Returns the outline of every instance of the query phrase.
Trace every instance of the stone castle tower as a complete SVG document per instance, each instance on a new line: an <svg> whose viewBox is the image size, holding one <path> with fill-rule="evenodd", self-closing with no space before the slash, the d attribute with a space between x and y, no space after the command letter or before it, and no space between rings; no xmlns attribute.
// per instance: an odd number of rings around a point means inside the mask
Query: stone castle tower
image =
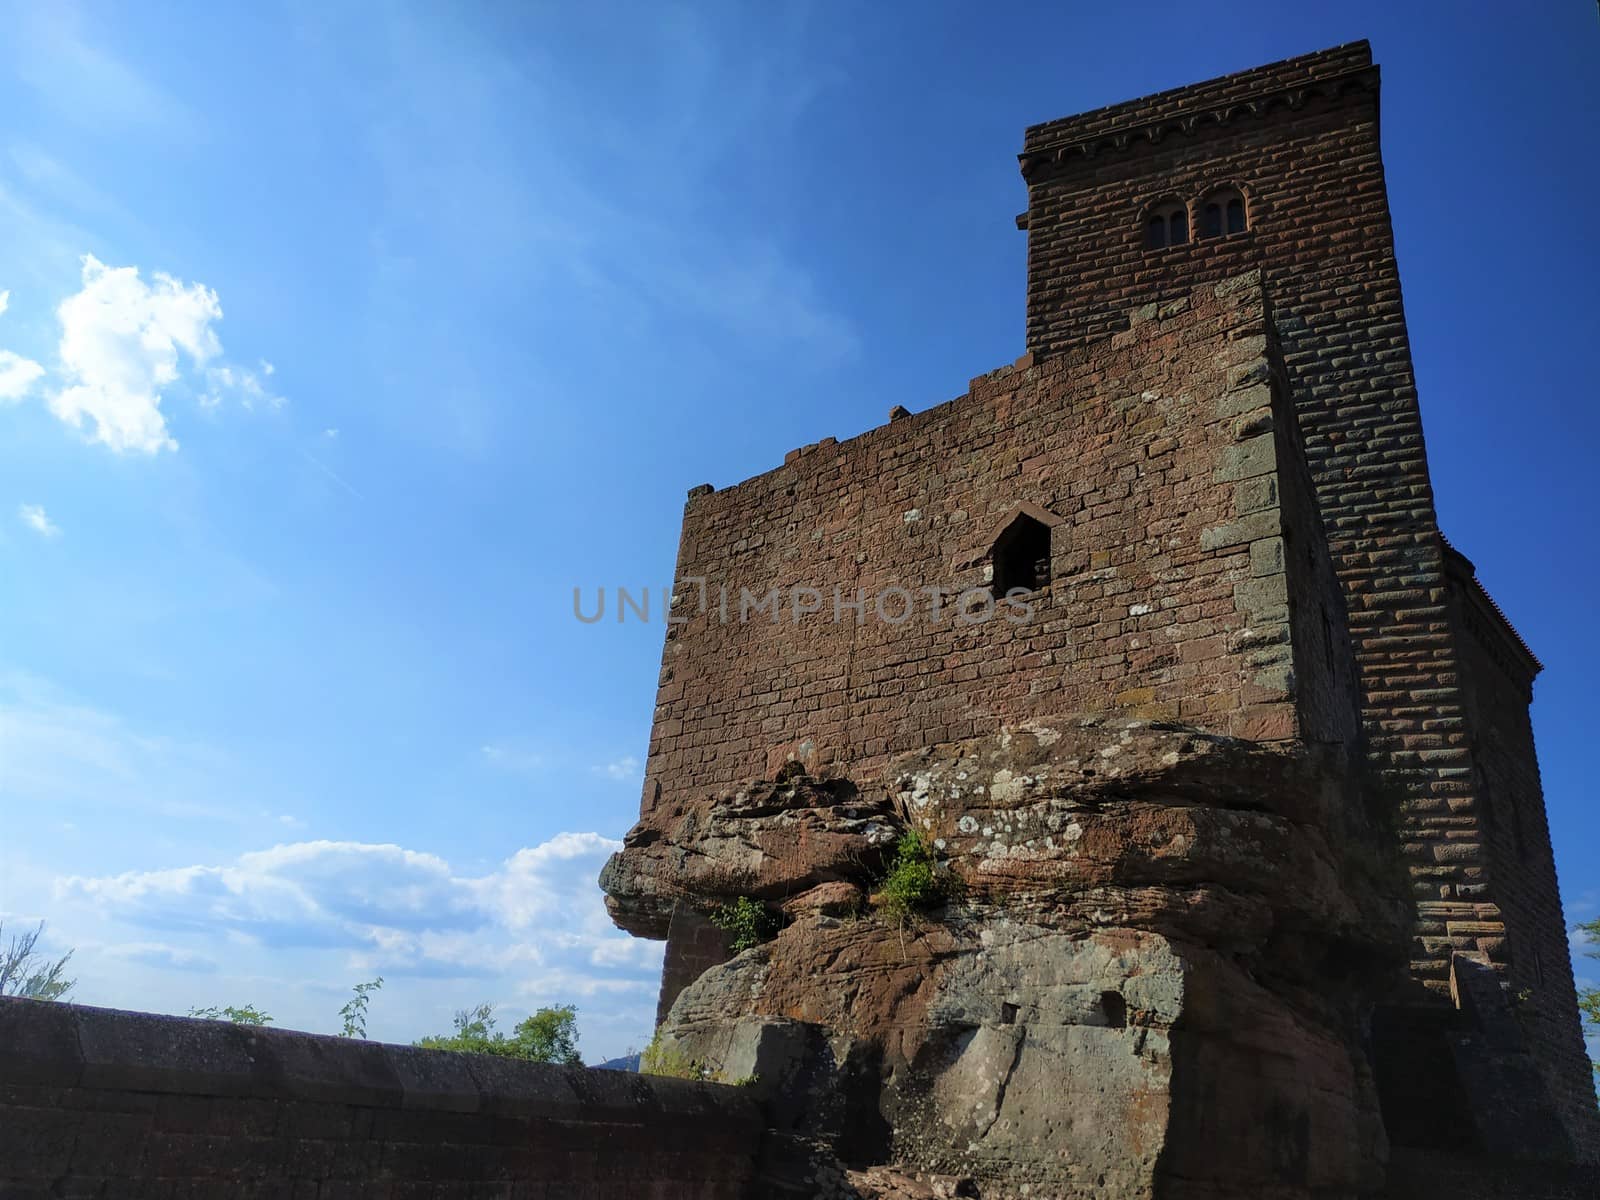
<svg viewBox="0 0 1600 1200"><path fill-rule="evenodd" d="M639 823L601 878L620 926L668 942L660 1012L666 1042L723 1074L760 1074L800 1144L857 1164L894 1162L973 1177L991 1195L1351 1196L1398 1188L1421 1154L1588 1160L1600 1143L1527 707L1539 662L1437 527L1379 149L1378 70L1363 42L1028 128L1022 150L1028 266L1026 353L952 400L841 442L825 439L737 487L689 493ZM871 895L905 829L933 846L947 902L898 926L873 914ZM744 896L786 923L774 940L734 955L710 913Z"/></svg>

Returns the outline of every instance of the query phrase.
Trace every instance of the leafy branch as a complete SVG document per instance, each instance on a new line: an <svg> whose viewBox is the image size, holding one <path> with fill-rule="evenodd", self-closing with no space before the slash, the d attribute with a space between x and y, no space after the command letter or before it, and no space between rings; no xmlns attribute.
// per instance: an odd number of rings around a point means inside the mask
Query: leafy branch
<svg viewBox="0 0 1600 1200"><path fill-rule="evenodd" d="M354 985L352 998L338 1011L342 1023L341 1036L366 1040L366 1019L371 993L381 989L384 981L381 975L372 980Z"/></svg>

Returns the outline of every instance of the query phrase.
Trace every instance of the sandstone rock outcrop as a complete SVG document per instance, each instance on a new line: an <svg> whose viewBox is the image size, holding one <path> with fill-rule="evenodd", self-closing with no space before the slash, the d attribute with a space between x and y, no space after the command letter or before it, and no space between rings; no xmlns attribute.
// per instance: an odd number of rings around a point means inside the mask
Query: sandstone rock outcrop
<svg viewBox="0 0 1600 1200"><path fill-rule="evenodd" d="M828 1146L844 1164L972 1180L973 1195L1084 1197L1353 1197L1381 1185L1385 1145L1373 1084L1360 1043L1358 994L1384 966L1401 915L1358 790L1337 753L1322 747L1264 745L1141 721L1060 719L926 750L895 761L877 783L787 777L640 826L606 870L605 882L622 920L655 921L668 903L714 906L737 894L760 898L789 919L775 938L705 972L678 996L658 1036L664 1045L726 1078L754 1079L778 1123L801 1143ZM889 846L910 828L932 846L951 901L904 921L854 909L882 874Z"/></svg>
<svg viewBox="0 0 1600 1200"><path fill-rule="evenodd" d="M702 803L654 807L625 838L624 850L610 860L600 876L608 910L618 926L639 936L663 937L675 906L685 902L703 907L745 895L778 903L795 900L818 885L866 881L879 869L902 825L887 794L863 795L848 779L810 779L791 764L773 781L756 781L730 795L711 797ZM835 889L830 900L814 897L819 904L839 904L845 894Z"/></svg>

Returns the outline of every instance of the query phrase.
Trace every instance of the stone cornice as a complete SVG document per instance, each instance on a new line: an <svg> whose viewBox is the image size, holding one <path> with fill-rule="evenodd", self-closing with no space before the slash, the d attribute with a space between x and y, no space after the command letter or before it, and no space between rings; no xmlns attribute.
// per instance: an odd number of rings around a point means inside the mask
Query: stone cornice
<svg viewBox="0 0 1600 1200"><path fill-rule="evenodd" d="M1280 105L1296 112L1314 95L1332 100L1354 89L1376 91L1380 74L1376 65L1367 65L1317 79L1311 79L1237 98L1175 110L1154 118L1104 129L1079 137L1066 136L1027 148L1018 156L1023 176L1031 182L1034 173L1040 169L1156 143L1171 133L1190 135L1210 125L1225 125L1240 119L1264 117Z"/></svg>

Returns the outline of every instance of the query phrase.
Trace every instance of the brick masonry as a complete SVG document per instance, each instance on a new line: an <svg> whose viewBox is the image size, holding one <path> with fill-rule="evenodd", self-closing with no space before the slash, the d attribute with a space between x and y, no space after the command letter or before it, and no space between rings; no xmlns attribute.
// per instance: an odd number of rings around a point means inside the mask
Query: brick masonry
<svg viewBox="0 0 1600 1200"><path fill-rule="evenodd" d="M753 1194L764 1122L759 1105L739 1089L617 1072L566 1068L220 1023L4 998L0 1003L0 1197L11 1200L53 1197L338 1198L570 1198L574 1200L728 1200Z"/></svg>
<svg viewBox="0 0 1600 1200"><path fill-rule="evenodd" d="M1445 560L1452 624L1457 633L1476 786L1482 805L1481 852L1489 862L1494 900L1509 933L1509 942L1500 942L1493 931L1480 931L1465 910L1438 912L1421 929L1426 944L1443 954L1473 949L1504 965L1510 991L1519 998L1519 1015L1534 1044L1558 1051L1573 1071L1546 1070L1547 1084L1572 1108L1593 1104L1593 1078L1575 1069L1587 1060L1582 1038L1565 998L1574 994L1573 976L1529 712L1533 681L1541 666L1478 582L1470 560L1448 547Z"/></svg>
<svg viewBox="0 0 1600 1200"><path fill-rule="evenodd" d="M1027 129L1020 163L1028 189L1027 351L1016 365L974 379L966 395L838 444L831 438L791 453L782 467L721 492L697 487L686 506L677 574L730 587L729 621L698 611L693 588L681 582L666 646L646 776L643 815L771 775L787 760L865 780L890 756L1045 714L1116 709L1254 738L1333 740L1364 746L1372 794L1407 866L1414 921L1408 957L1390 1002L1447 1006L1453 952L1491 963L1518 995L1540 1069L1575 1144L1594 1154L1600 1131L1580 1028L1527 708L1537 663L1440 534L1430 485L1381 160L1377 68L1361 42ZM1019 512L1050 525L1049 581L1035 598L1039 619L1024 625L869 621L738 619L741 586L758 598L813 587L820 608L895 586L947 596L984 583L997 533ZM1197 232L1207 199L1225 190L1244 197L1247 229L1157 249L1146 245L1146 216L1177 203ZM666 1004L697 954L669 948Z"/></svg>
<svg viewBox="0 0 1600 1200"><path fill-rule="evenodd" d="M666 947L656 1021L658 1027L665 1018L671 1002L681 990L710 968L728 960L730 953L727 934L688 905L679 905L673 910L666 933Z"/></svg>
<svg viewBox="0 0 1600 1200"><path fill-rule="evenodd" d="M1448 945L1488 958L1531 994L1531 1025L1539 1058L1575 1140L1593 1147L1600 1141L1590 1069L1583 1048L1527 713L1534 664L1526 653L1508 679L1483 648L1520 642L1493 604L1454 604L1427 468L1379 147L1378 73L1365 41L1028 129L1020 162L1029 185L1028 349L1043 356L1119 330L1130 303L1155 301L1254 265L1262 273L1321 511L1343 590L1363 684L1363 722L1373 764L1393 806L1418 908L1409 979L1441 999L1447 993ZM1208 195L1224 186L1242 191L1249 208L1248 232L1159 250L1145 248L1142 214L1171 198L1190 204L1193 218ZM1519 821L1527 831L1521 857L1505 842ZM1491 831L1496 806L1520 814Z"/></svg>
<svg viewBox="0 0 1600 1200"><path fill-rule="evenodd" d="M1156 719L1181 719L1254 739L1353 737L1352 673L1333 667L1349 651L1319 652L1297 679L1291 643L1290 580L1330 631L1343 625L1334 588L1307 484L1281 469L1279 439L1293 439L1292 412L1276 401L1259 277L1250 273L1132 313L1124 333L1040 362L1026 360L974 380L966 396L850 440L807 447L776 470L717 493L698 489L686 506L674 604L647 767L647 806L770 777L787 760L867 779L892 756L1045 714L1121 710ZM1033 618L962 623L958 596L984 593L991 545L1019 511L1050 522L1050 580L1029 598Z"/></svg>

